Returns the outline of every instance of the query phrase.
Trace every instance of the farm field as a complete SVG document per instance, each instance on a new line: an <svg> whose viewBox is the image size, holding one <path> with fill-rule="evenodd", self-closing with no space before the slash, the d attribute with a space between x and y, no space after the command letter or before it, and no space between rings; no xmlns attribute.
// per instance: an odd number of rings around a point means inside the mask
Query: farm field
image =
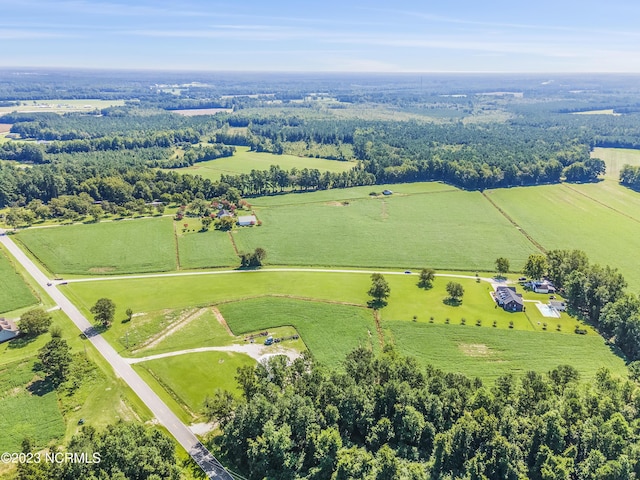
<svg viewBox="0 0 640 480"><path fill-rule="evenodd" d="M510 259L515 268L524 264L527 257L538 250L478 192L446 191L436 194L410 194L399 196L357 199L347 203L331 202L263 208L256 212L263 225L259 228L248 228L235 230L233 234L239 251L252 251L257 247L266 248L268 264L325 265L342 266L416 268L427 265L437 269L493 270L496 257L504 256Z"/></svg>
<svg viewBox="0 0 640 480"><path fill-rule="evenodd" d="M13 236L21 243L54 274L108 274L164 271L176 269L176 254L172 220L168 218L155 218L153 219L125 220L114 222L105 222L95 224L26 229Z"/></svg>
<svg viewBox="0 0 640 480"><path fill-rule="evenodd" d="M295 327L309 350L319 362L329 365L338 365L351 350L359 345L370 346L377 351L380 347L373 316L371 310L360 307L281 298L259 298L218 305L219 309L234 334L239 335L280 326L290 325Z"/></svg>
<svg viewBox="0 0 640 480"><path fill-rule="evenodd" d="M0 314L36 304L38 300L30 289L21 275L16 271L3 249L0 249Z"/></svg>
<svg viewBox="0 0 640 480"><path fill-rule="evenodd" d="M180 267L185 269L194 268L227 267L235 267L239 265L239 260L234 250L228 233L219 231L212 230L204 232L190 233L185 235L181 234L177 236Z"/></svg>
<svg viewBox="0 0 640 480"><path fill-rule="evenodd" d="M420 323L416 324L397 321L384 323L384 329L401 352L416 357L422 365L431 364L445 371L456 372L490 381L503 374L511 373L518 375L530 370L546 372L562 364L572 365L579 371L583 379L593 379L597 370L602 367L606 367L616 374L626 376L626 369L624 361L613 353L599 335L563 335L552 332L534 332L480 328L470 325L433 325Z"/></svg>
<svg viewBox="0 0 640 480"><path fill-rule="evenodd" d="M547 249L579 249L585 251L592 262L610 265L619 269L631 287L636 289L640 288L640 272L628 259L633 258L640 249L640 224L636 218L629 218L626 214L616 211L581 194L587 186L580 186L582 190L574 190L574 185L548 185L542 186L492 190L487 193L520 227ZM628 195L636 201L636 193L628 190ZM513 261L514 266L519 264Z"/></svg>
<svg viewBox="0 0 640 480"><path fill-rule="evenodd" d="M591 153L591 156L595 158L599 158L605 162L606 168L605 178L609 178L618 181L620 171L625 164L636 166L640 165L640 150L619 148L607 148L595 147Z"/></svg>
<svg viewBox="0 0 640 480"><path fill-rule="evenodd" d="M13 112L53 112L60 113L78 111L90 111L115 106L120 106L124 105L124 100L78 99L55 99L51 100L43 100L23 101L17 106L0 107L0 115Z"/></svg>
<svg viewBox="0 0 640 480"><path fill-rule="evenodd" d="M341 172L351 170L356 164L352 162L348 162L290 155L275 155L270 153L249 151L249 147L238 146L233 156L216 159L203 162L199 162L192 166L174 170L184 173L196 174L214 181L219 180L221 175L234 175L244 173L249 173L253 170L269 170L270 165L279 165L282 169L289 170L294 167L300 170L304 168L315 169L322 171Z"/></svg>
<svg viewBox="0 0 640 480"><path fill-rule="evenodd" d="M145 369L155 378L161 380L159 382L178 404L186 406L188 411L197 415L201 414L205 397L213 395L216 389L228 390L240 395L239 389L234 378L238 367L255 365L255 361L247 355L229 352L200 352L177 356L151 360L138 364L136 370Z"/></svg>

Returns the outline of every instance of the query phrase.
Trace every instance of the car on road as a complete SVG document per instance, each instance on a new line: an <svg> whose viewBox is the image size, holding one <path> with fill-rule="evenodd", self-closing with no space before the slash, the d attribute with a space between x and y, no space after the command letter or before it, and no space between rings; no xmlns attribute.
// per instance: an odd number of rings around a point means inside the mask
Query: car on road
<svg viewBox="0 0 640 480"><path fill-rule="evenodd" d="M272 345L274 342L274 340L272 336L268 336L264 343L266 345Z"/></svg>
<svg viewBox="0 0 640 480"><path fill-rule="evenodd" d="M528 279L525 277L520 277L519 276L518 281L525 281Z"/></svg>
<svg viewBox="0 0 640 480"><path fill-rule="evenodd" d="M409 274L413 273L409 270L404 271L405 274Z"/></svg>

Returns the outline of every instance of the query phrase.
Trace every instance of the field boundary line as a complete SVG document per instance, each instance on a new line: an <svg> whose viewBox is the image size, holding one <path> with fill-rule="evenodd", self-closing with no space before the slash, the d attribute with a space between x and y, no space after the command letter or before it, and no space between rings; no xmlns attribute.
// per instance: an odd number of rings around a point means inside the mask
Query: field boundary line
<svg viewBox="0 0 640 480"><path fill-rule="evenodd" d="M231 231L227 231L227 232L233 248L236 255L239 256L239 251L235 242L235 240Z"/></svg>
<svg viewBox="0 0 640 480"><path fill-rule="evenodd" d="M362 308L370 308L365 305L352 302L330 300L326 299L320 299L312 297L308 297L285 294L261 294L259 295L254 295L242 297L234 299L223 300L215 303L215 306L255 299L264 298L285 298L303 301L328 304L350 306Z"/></svg>
<svg viewBox="0 0 640 480"><path fill-rule="evenodd" d="M635 222L640 223L640 219L636 218L617 209L607 204L596 199L585 193L580 191L569 185L565 183L563 186L572 191L587 198L592 201L623 216Z"/></svg>
<svg viewBox="0 0 640 480"><path fill-rule="evenodd" d="M172 222L172 227L174 239L176 254L176 270L180 270L181 268L179 252L179 242L177 233L176 228L176 222Z"/></svg>
<svg viewBox="0 0 640 480"><path fill-rule="evenodd" d="M129 353L135 354L142 350L153 347L166 338L176 332L204 314L206 309L202 308L198 308L192 310L184 316L184 318L180 319L176 322L170 325L154 336L150 338L140 346Z"/></svg>
<svg viewBox="0 0 640 480"><path fill-rule="evenodd" d="M218 308L212 305L211 310L212 312L218 321L225 329L229 335L230 336L235 338L235 336Z"/></svg>
<svg viewBox="0 0 640 480"><path fill-rule="evenodd" d="M520 232L524 235L526 239L535 246L541 253L545 254L547 253L546 249L529 234L521 227L516 222L483 191L482 190L481 194L496 210Z"/></svg>
<svg viewBox="0 0 640 480"><path fill-rule="evenodd" d="M384 346L384 336L381 324L381 319L379 310L375 309L374 308L373 313L374 321L378 338L380 346L382 349Z"/></svg>

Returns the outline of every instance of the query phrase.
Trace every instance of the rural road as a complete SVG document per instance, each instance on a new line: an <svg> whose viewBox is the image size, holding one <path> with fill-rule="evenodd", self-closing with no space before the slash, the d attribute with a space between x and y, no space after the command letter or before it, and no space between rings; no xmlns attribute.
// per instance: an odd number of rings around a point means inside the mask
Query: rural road
<svg viewBox="0 0 640 480"><path fill-rule="evenodd" d="M205 472L210 479L221 480L229 480L233 478L197 438L187 426L182 423L179 419L133 369L95 329L79 310L60 292L56 286L46 286L50 281L41 271L4 232L0 230L0 241L6 248L48 294L61 309L87 337L113 368L117 375L125 381L151 411L160 423L169 431Z"/></svg>
<svg viewBox="0 0 640 480"><path fill-rule="evenodd" d="M124 358L123 360L130 364L134 364L147 361L187 354L216 351L222 351L246 354L258 361L276 355L284 355L293 360L301 355L295 350L280 348L276 349L271 346L267 346L257 343L253 344L240 344L217 347L203 347L157 354L136 358Z"/></svg>

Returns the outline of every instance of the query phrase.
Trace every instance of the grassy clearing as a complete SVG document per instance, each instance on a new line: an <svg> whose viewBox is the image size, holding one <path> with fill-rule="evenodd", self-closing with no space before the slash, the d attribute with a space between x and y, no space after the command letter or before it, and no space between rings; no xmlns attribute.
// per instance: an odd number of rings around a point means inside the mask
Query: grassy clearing
<svg viewBox="0 0 640 480"><path fill-rule="evenodd" d="M111 274L175 270L176 266L176 255L171 218L157 218L82 225L76 225L47 228L23 230L14 237L30 250L50 271L56 274Z"/></svg>
<svg viewBox="0 0 640 480"><path fill-rule="evenodd" d="M231 157L226 157L199 163L176 171L180 172L201 175L204 179L219 180L221 175L235 175L243 173L249 173L253 170L269 170L270 165L278 165L282 168L288 170L294 167L298 169L308 168L323 171L340 172L347 171L354 167L355 163L290 155L275 155L270 153L249 151L249 147L236 147L236 153Z"/></svg>
<svg viewBox="0 0 640 480"><path fill-rule="evenodd" d="M280 264L417 268L427 264L435 268L492 270L496 257L505 256L515 265L524 264L528 255L536 251L535 247L515 228L478 192L453 191L434 194L411 195L358 199L348 203L330 202L259 209L257 213L263 224L260 228L246 228L233 231L239 251L252 251L257 247L264 247L268 254L267 261L271 264Z"/></svg>
<svg viewBox="0 0 640 480"><path fill-rule="evenodd" d="M234 250L228 233L219 231L210 230L210 231L185 234L178 235L178 240L180 267L185 269L196 268L221 267L234 267L238 266L240 262Z"/></svg>
<svg viewBox="0 0 640 480"><path fill-rule="evenodd" d="M479 328L473 326L416 324L397 321L383 323L385 331L403 353L414 356L423 364L431 364L446 371L458 372L488 380L507 373L521 374L530 370L546 372L561 364L568 364L574 366L584 378L592 379L599 368L604 366L621 375L626 375L626 368L622 359L613 354L600 336L558 335L551 332L533 332Z"/></svg>
<svg viewBox="0 0 640 480"><path fill-rule="evenodd" d="M26 437L32 438L35 444L43 446L52 440L63 438L65 431L65 425L62 415L59 410L55 391L49 388L42 388L41 382L34 382L36 375L33 371L34 360L26 360L0 366L0 451L19 452L21 441Z"/></svg>
<svg viewBox="0 0 640 480"><path fill-rule="evenodd" d="M248 356L243 354L227 352L200 352L153 360L145 362L140 365L158 380L174 399L178 403L187 407L190 412L201 414L204 401L207 395L212 395L217 388L234 392L239 395L240 393L234 377L238 368L247 365L254 365L255 361Z"/></svg>
<svg viewBox="0 0 640 480"><path fill-rule="evenodd" d="M306 345L318 361L330 365L338 365L347 353L359 345L366 345L378 350L379 346L375 325L371 311L367 309L343 305L337 305L281 298L261 298L219 305L220 310L233 332L237 335L284 325L290 325L296 328Z"/></svg>
<svg viewBox="0 0 640 480"><path fill-rule="evenodd" d="M0 107L0 114L15 112L53 112L60 113L76 111L90 111L115 106L120 106L124 105L124 100L114 100L82 99L77 100L69 99L54 99L52 100L43 100L23 101L17 106Z"/></svg>
<svg viewBox="0 0 640 480"><path fill-rule="evenodd" d="M4 249L0 248L0 313L8 312L35 304L39 301L25 282L24 278L15 270L13 264L5 253Z"/></svg>
<svg viewBox="0 0 640 480"><path fill-rule="evenodd" d="M618 181L621 168L626 164L636 166L640 165L640 150L616 148L598 148L593 149L591 156L593 157L602 159L606 165L606 177Z"/></svg>
<svg viewBox="0 0 640 480"><path fill-rule="evenodd" d="M587 186L559 185L551 185L497 190L493 190L487 193L517 224L547 249L569 249L574 248L584 250L593 262L610 265L619 268L632 288L640 288L640 271L627 259L635 257L640 248L640 222L591 199L577 192L574 188L583 189ZM512 261L513 268L521 268L521 264ZM629 191L628 195L633 198L637 193Z"/></svg>

